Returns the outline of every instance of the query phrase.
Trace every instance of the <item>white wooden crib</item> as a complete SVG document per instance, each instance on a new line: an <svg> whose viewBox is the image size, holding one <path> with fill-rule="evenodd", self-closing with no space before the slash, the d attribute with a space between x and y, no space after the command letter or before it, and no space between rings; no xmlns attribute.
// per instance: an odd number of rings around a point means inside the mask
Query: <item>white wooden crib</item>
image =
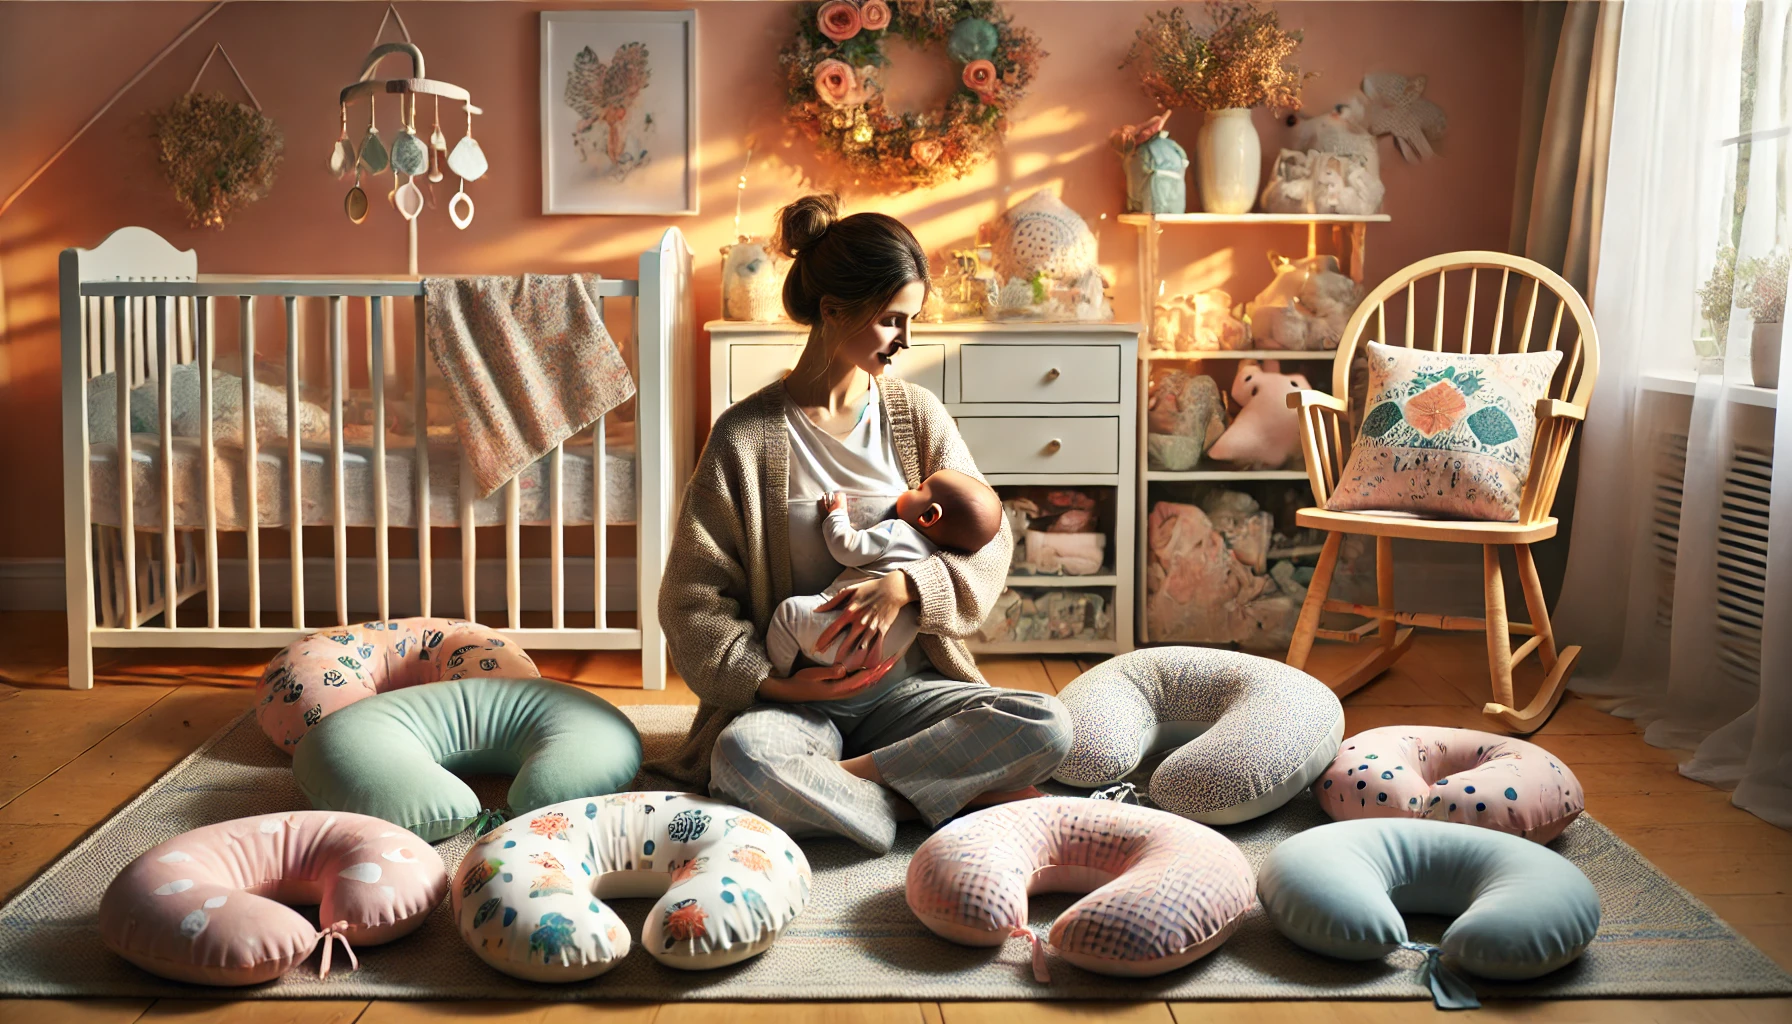
<svg viewBox="0 0 1792 1024"><path fill-rule="evenodd" d="M575 436L485 500L476 499L424 338L424 289L417 278L200 276L194 252L178 250L147 228L121 228L96 248L61 253L64 487L70 687L92 687L94 647L252 648L281 646L313 631L364 616L437 615L485 619L528 649L640 650L643 686L664 688L666 663L656 604L672 519L690 470L692 425L673 397L691 394L694 315L690 294L691 253L677 228L640 256L638 280L603 279L595 289L606 323L620 328L605 300L632 300L636 395L633 445L613 415ZM266 380L249 387L255 353L279 355L255 330L283 320L284 418L265 404L279 386ZM467 523L503 530L501 569L487 563L482 585L479 534ZM174 388L182 371L198 386L197 405L184 420ZM611 552L606 526L633 524L634 551ZM220 396L212 371L235 359L240 383ZM431 528L458 534L458 566L442 556ZM608 614L632 597L637 624L612 627ZM408 302L413 336L406 352L394 330ZM590 538L591 559L569 557L568 540ZM132 424L132 388L155 421ZM546 557L524 557L525 540L546 550ZM349 385L357 372L367 380L360 394ZM369 555L350 556L351 535ZM328 561L315 549L327 530Z"/></svg>

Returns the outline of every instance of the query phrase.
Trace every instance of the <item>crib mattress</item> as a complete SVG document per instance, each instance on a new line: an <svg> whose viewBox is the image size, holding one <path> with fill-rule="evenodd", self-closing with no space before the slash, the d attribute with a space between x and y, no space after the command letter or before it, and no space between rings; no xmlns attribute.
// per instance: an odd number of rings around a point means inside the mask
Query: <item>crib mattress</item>
<svg viewBox="0 0 1792 1024"><path fill-rule="evenodd" d="M162 454L159 436L145 434L132 437L132 476L134 521L137 528L160 529L162 522ZM457 443L433 440L429 447L429 521L432 526L460 526L461 453ZM203 455L197 438L173 439L174 518L177 529L204 527ZM214 445L213 471L218 529L235 532L247 529L247 490L242 447ZM291 507L288 448L282 444L257 451L258 521L262 527L288 526ZM304 525L333 525L332 457L328 446L306 443L300 453L301 512ZM568 525L591 525L595 505L592 468L593 446L588 438L568 442L563 461L564 522ZM633 523L636 517L636 452L634 446L610 444L605 448L605 520L611 524ZM387 444L386 463L388 526L416 526L415 451L407 440ZM373 452L371 445L344 446L345 515L348 526L375 527ZM90 447L91 515L97 524L120 525L117 444ZM550 524L549 465L545 458L519 473L519 523L531 525ZM474 526L493 526L505 523L506 489L473 503Z"/></svg>

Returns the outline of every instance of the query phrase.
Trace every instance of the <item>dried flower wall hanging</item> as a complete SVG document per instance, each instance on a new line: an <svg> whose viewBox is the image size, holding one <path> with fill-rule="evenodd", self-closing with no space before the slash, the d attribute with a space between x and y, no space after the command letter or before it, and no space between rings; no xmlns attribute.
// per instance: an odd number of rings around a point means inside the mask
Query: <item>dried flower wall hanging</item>
<svg viewBox="0 0 1792 1024"><path fill-rule="evenodd" d="M278 126L255 106L239 103L219 94L201 94L190 90L153 116L160 165L192 225L221 228L235 212L270 193L284 140ZM212 56L223 51L216 45L199 71L202 75ZM233 73L237 69L225 54ZM242 83L254 103L254 94Z"/></svg>
<svg viewBox="0 0 1792 1024"><path fill-rule="evenodd" d="M1009 125L1009 113L1030 86L1044 52L1034 34L1016 24L995 0L830 0L799 6L796 37L780 54L786 89L785 123L812 140L822 155L864 188L901 193L935 185L970 172L1001 145ZM881 74L891 63L884 46L892 36L922 47L942 47L960 71L958 85L942 107L926 112L900 112L886 105Z"/></svg>

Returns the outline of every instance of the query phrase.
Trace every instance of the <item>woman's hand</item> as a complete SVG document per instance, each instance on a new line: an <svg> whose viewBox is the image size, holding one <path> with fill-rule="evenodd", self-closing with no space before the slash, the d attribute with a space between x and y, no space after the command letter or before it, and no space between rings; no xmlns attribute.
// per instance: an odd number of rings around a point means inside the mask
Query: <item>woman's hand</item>
<svg viewBox="0 0 1792 1024"><path fill-rule="evenodd" d="M799 703L840 700L858 693L876 684L895 664L897 657L893 656L875 665L851 672L841 665L804 668L797 671L787 678L769 677L760 684L757 694L763 699L779 702Z"/></svg>
<svg viewBox="0 0 1792 1024"><path fill-rule="evenodd" d="M844 610L817 638L816 650L826 651L837 637L842 639L835 652L835 665L851 668L868 660L881 660L881 641L904 607L918 598L915 588L905 572L899 570L845 587L828 601L816 608L817 613L838 609Z"/></svg>

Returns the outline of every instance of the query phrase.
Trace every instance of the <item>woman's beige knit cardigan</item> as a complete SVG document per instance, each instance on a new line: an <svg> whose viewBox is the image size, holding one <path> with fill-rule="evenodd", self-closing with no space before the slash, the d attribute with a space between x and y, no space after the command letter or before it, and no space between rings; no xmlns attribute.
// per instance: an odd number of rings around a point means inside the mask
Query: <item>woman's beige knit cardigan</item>
<svg viewBox="0 0 1792 1024"><path fill-rule="evenodd" d="M684 497L660 591L659 613L673 665L701 701L690 733L677 751L647 767L699 789L708 786L711 753L718 736L736 714L754 704L759 684L772 673L763 642L773 610L792 592L787 505L789 446L782 382L776 382L729 408L716 420ZM996 539L972 556L945 551L904 567L919 596L919 643L937 671L956 680L983 682L963 639L978 630L1003 588L1014 544L1005 520ZM931 391L886 375L878 380L897 458L910 488L938 469L952 469L982 478L949 415Z"/></svg>

